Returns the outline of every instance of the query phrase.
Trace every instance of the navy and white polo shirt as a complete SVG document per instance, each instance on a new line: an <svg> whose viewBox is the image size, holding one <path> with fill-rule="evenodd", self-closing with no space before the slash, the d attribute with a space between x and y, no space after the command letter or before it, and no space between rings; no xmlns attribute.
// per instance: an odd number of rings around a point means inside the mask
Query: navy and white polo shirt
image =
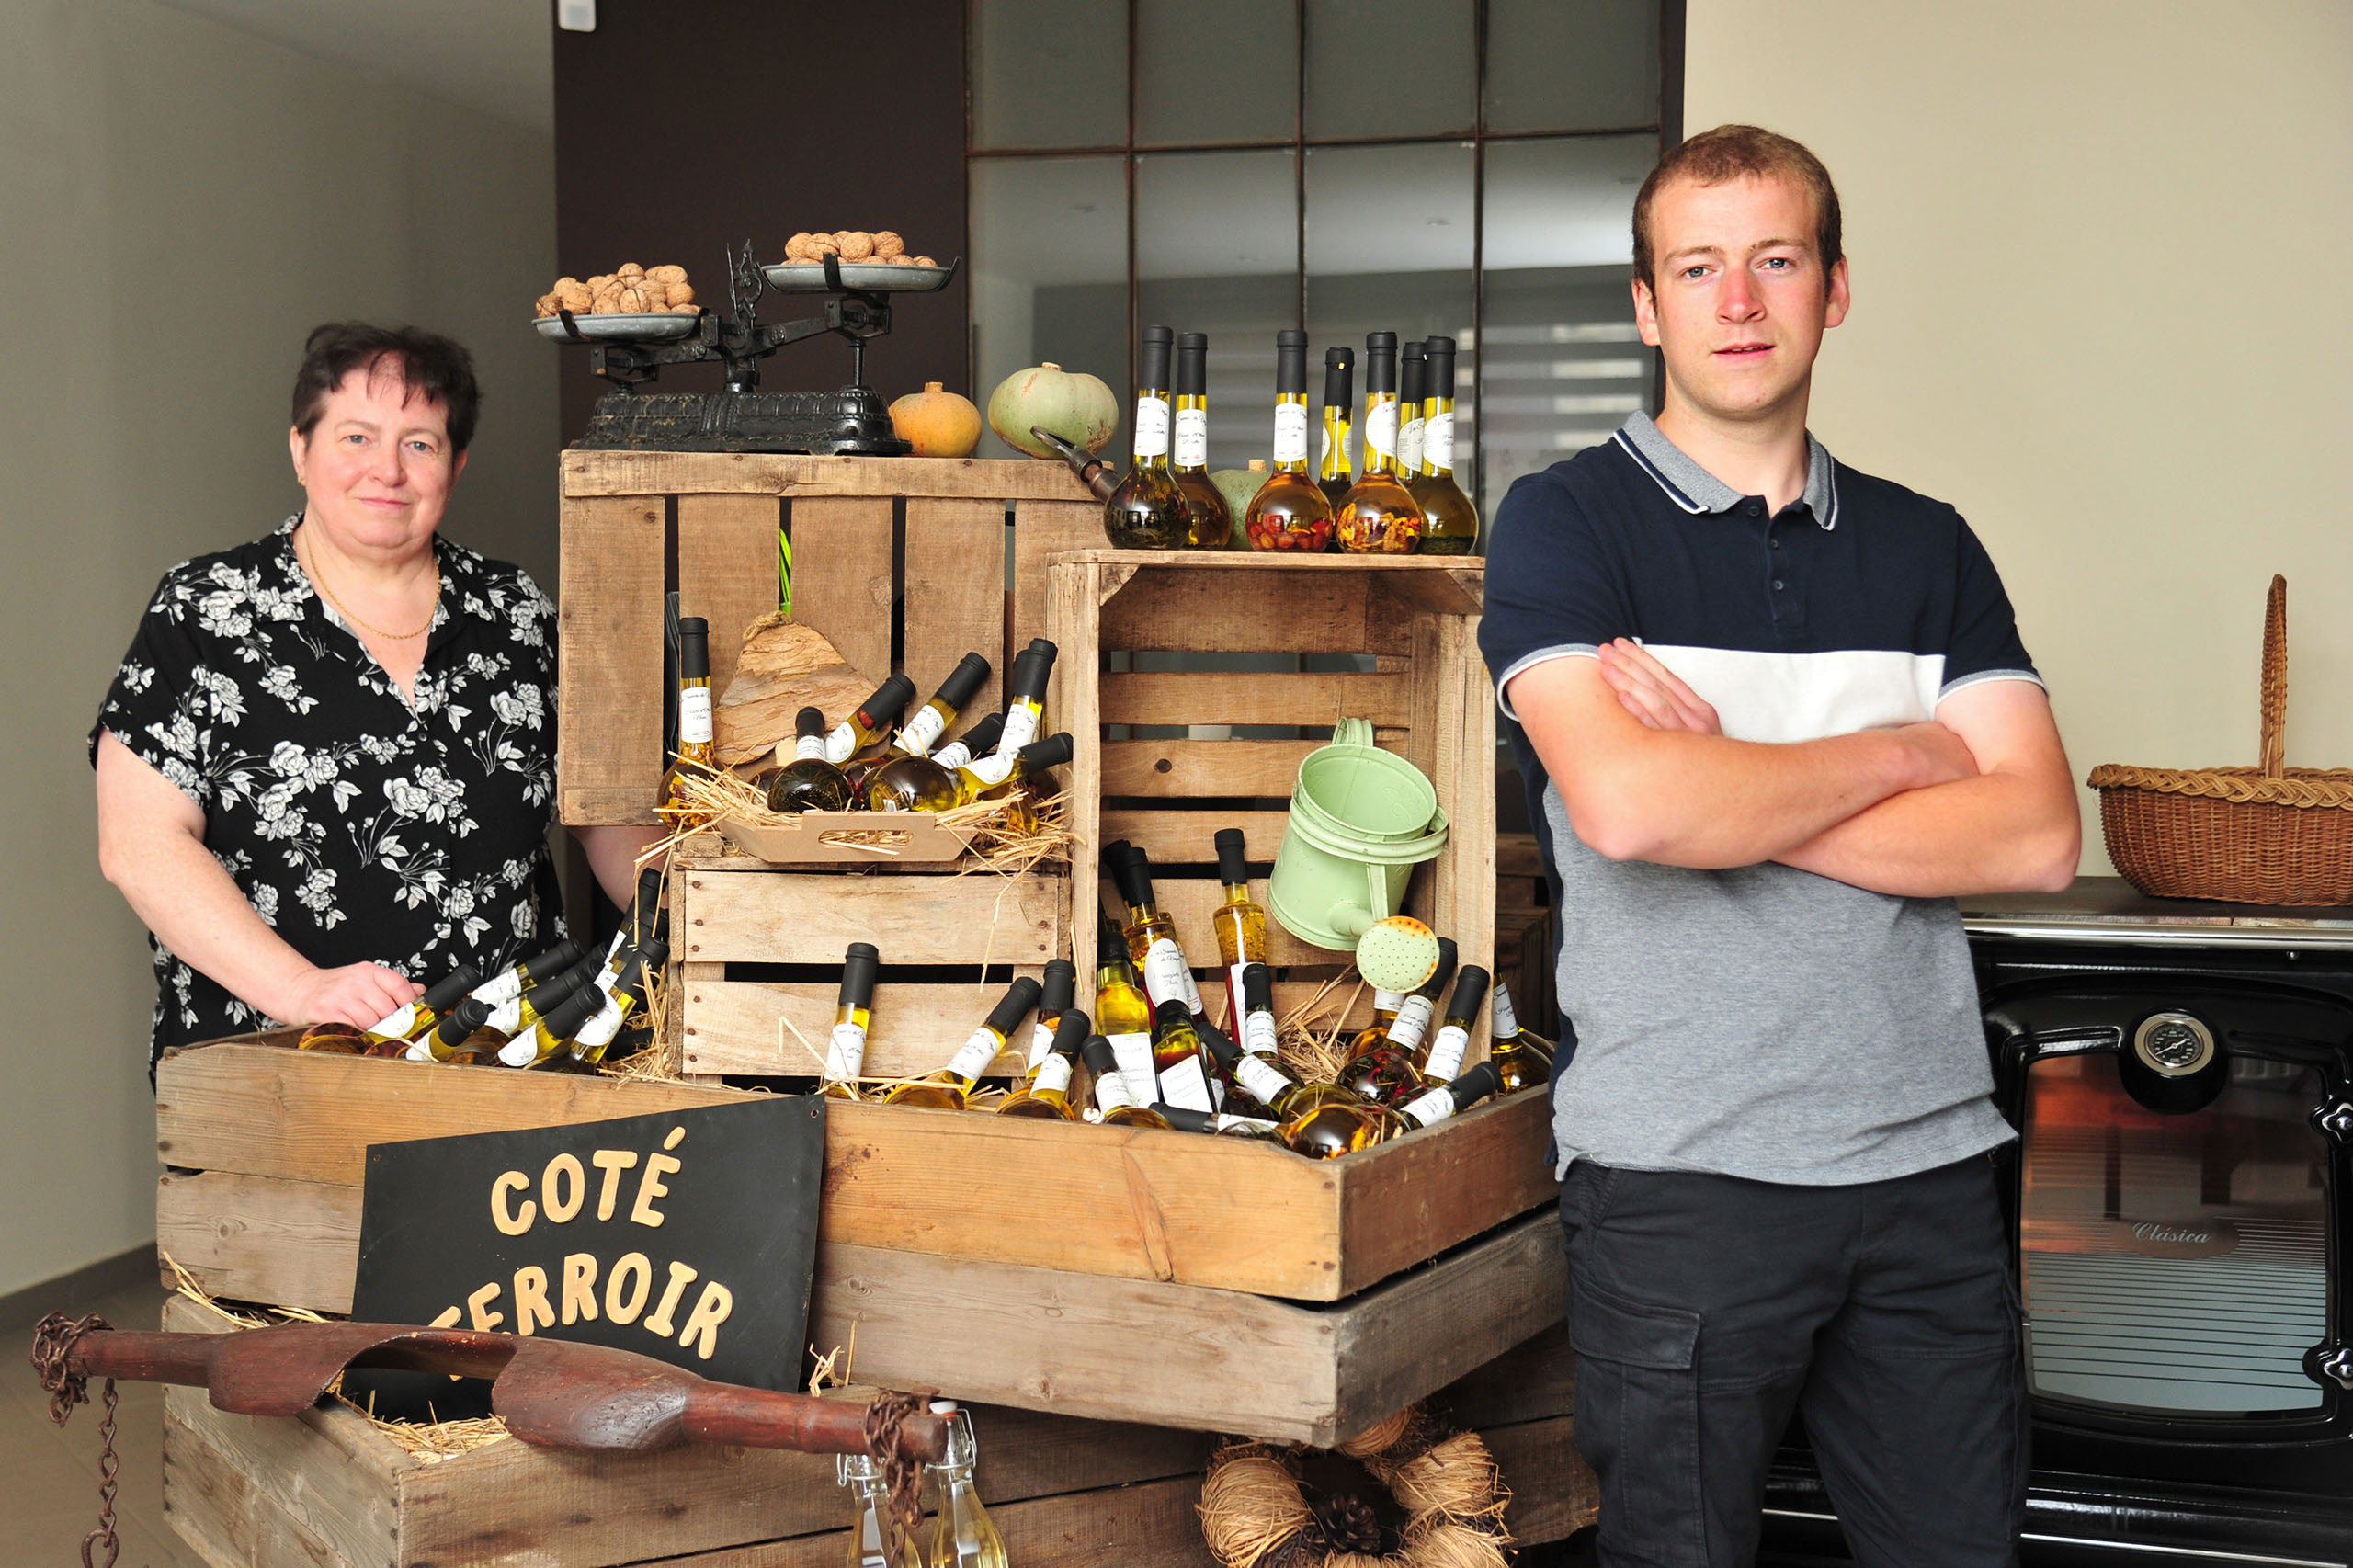
<svg viewBox="0 0 2353 1568"><path fill-rule="evenodd" d="M1584 845L1518 723L1507 726L1560 905L1559 998L1577 1048L1553 1085L1562 1172L1576 1158L1636 1168L1698 1170L1783 1183L1847 1185L1909 1175L1985 1151L2011 1135L1990 1102L1991 1079L1970 959L1954 903L1882 895L1777 863L1711 871L1606 858ZM1729 738L1788 744L1928 719L1952 691L1988 679L2039 681L1990 557L1953 507L1839 464L1809 437L1810 477L1802 497L1777 514L1710 474L1638 413L1609 441L1514 483L1491 528L1480 642L1509 717L1513 677L1547 659L1586 656L1620 636L1639 642L1714 707Z"/></svg>

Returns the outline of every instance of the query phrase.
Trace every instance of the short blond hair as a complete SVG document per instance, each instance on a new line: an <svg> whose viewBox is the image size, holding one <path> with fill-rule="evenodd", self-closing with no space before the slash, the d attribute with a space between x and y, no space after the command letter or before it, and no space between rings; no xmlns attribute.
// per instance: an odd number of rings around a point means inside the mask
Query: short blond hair
<svg viewBox="0 0 2353 1568"><path fill-rule="evenodd" d="M1649 229L1650 211L1656 193L1673 180L1684 179L1701 186L1714 186L1743 177L1788 177L1802 186L1813 199L1816 216L1816 244L1827 291L1830 269L1843 257L1840 203L1828 170L1808 148L1792 139L1752 125L1728 123L1699 134L1667 153L1647 176L1638 194L1631 217L1635 277L1655 290L1655 257Z"/></svg>

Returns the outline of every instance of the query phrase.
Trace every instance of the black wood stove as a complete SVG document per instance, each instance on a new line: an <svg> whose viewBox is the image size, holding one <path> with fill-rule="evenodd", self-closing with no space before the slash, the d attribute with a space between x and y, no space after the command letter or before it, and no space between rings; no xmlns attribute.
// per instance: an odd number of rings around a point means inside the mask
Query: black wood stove
<svg viewBox="0 0 2353 1568"><path fill-rule="evenodd" d="M2143 898L2117 879L2083 879L2068 894L1965 903L2001 1108L2022 1135L2006 1160L2034 1415L2034 1467L2023 1558L2031 1564L2353 1564L2353 1306L2343 1273L2353 1245L2353 910L2284 910ZM1768 1491L1768 1562L1841 1562L1835 1514L1797 1433Z"/></svg>

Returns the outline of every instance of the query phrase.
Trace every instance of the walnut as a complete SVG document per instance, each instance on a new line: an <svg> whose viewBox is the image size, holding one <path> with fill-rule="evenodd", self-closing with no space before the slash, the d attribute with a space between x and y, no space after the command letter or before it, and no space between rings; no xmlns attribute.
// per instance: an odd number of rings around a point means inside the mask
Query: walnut
<svg viewBox="0 0 2353 1568"><path fill-rule="evenodd" d="M795 233L786 243L785 254L788 260L798 260L804 255L813 235L806 231Z"/></svg>
<svg viewBox="0 0 2353 1568"><path fill-rule="evenodd" d="M889 265L897 266L913 266L916 258L902 252L882 259Z"/></svg>
<svg viewBox="0 0 2353 1568"><path fill-rule="evenodd" d="M642 279L646 275L644 269L633 261L622 265L617 271L617 277L631 280Z"/></svg>
<svg viewBox="0 0 2353 1568"><path fill-rule="evenodd" d="M551 285L551 292L560 293L570 288L580 287L580 280L567 275L560 278Z"/></svg>
<svg viewBox="0 0 2353 1568"><path fill-rule="evenodd" d="M539 298L535 305L535 315L541 318L552 317L557 314L560 301L558 296L551 292Z"/></svg>
<svg viewBox="0 0 2353 1568"><path fill-rule="evenodd" d="M620 289L609 289L594 295L591 304L591 312L597 314L608 314L618 313L621 309L620 302Z"/></svg>
<svg viewBox="0 0 2353 1568"><path fill-rule="evenodd" d="M898 233L889 231L882 231L873 233L873 254L875 257L886 260L893 259L905 254L904 241Z"/></svg>
<svg viewBox="0 0 2353 1568"><path fill-rule="evenodd" d="M938 267L938 264L932 258L926 256L917 256L914 260L912 265L924 267Z"/></svg>
<svg viewBox="0 0 2353 1568"><path fill-rule="evenodd" d="M648 269L645 275L650 281L674 286L685 284L688 280L688 275L684 267L674 264L665 264Z"/></svg>
<svg viewBox="0 0 2353 1568"><path fill-rule="evenodd" d="M577 314L593 310L593 294L588 286L568 279L559 282L554 293L561 306Z"/></svg>
<svg viewBox="0 0 2353 1568"><path fill-rule="evenodd" d="M692 303L675 303L667 308L669 313L679 313L693 315L700 313L700 307Z"/></svg>
<svg viewBox="0 0 2353 1568"><path fill-rule="evenodd" d="M683 281L670 283L667 293L668 306L674 310L682 307L692 306L696 297L694 289Z"/></svg>
<svg viewBox="0 0 2353 1568"><path fill-rule="evenodd" d="M616 307L619 313L644 313L650 312L654 306L642 288L630 287L622 290L619 294Z"/></svg>
<svg viewBox="0 0 2353 1568"><path fill-rule="evenodd" d="M840 245L842 259L846 261L863 261L873 256L875 251L873 237L869 232L850 231L838 233L835 237Z"/></svg>
<svg viewBox="0 0 2353 1568"><path fill-rule="evenodd" d="M592 295L606 292L615 285L617 280L612 274L595 275L585 281L585 286Z"/></svg>
<svg viewBox="0 0 2353 1568"><path fill-rule="evenodd" d="M835 235L827 233L811 234L806 250L808 256L813 260L825 254L838 254L841 248Z"/></svg>

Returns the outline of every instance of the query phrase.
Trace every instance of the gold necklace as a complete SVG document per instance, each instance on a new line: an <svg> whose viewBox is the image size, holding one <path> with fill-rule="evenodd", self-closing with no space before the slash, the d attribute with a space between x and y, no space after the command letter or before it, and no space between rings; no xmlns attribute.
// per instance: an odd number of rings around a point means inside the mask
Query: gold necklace
<svg viewBox="0 0 2353 1568"><path fill-rule="evenodd" d="M334 608L343 618L373 635L392 641L414 640L429 631L437 615L442 585L437 553L434 562L435 589L433 602L424 624L415 631L404 633L385 631L375 627L357 617L334 594L313 559L305 560L299 543L299 528L294 540L298 560L306 567L312 579Z"/></svg>

